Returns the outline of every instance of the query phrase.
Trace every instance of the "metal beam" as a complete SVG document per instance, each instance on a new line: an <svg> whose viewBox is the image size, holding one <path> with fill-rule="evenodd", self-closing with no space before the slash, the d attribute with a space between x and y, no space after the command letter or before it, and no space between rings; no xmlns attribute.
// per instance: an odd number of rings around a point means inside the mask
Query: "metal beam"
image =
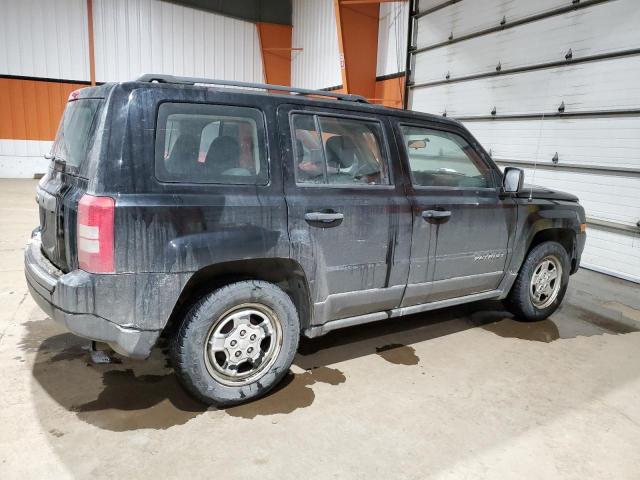
<svg viewBox="0 0 640 480"><path fill-rule="evenodd" d="M494 162L506 165L517 165L540 168L550 170L557 170L578 171L597 174L602 174L618 176L640 176L640 168L626 167L615 167L596 165L589 165L570 163L560 163L538 162L527 160L516 160L492 158Z"/></svg>
<svg viewBox="0 0 640 480"><path fill-rule="evenodd" d="M272 23L292 26L292 0L179 0L166 0L173 3L238 19L255 23L260 22Z"/></svg>
<svg viewBox="0 0 640 480"><path fill-rule="evenodd" d="M640 220L636 226L635 226L618 222L598 219L586 217L587 225L595 226L600 228L617 232L620 232L636 234L640 233Z"/></svg>
<svg viewBox="0 0 640 480"><path fill-rule="evenodd" d="M531 120L567 118L596 118L607 117L630 116L636 116L640 115L640 109L622 109L618 110L609 110L574 112L539 112L523 114L486 115L466 116L461 116L451 117L462 122L496 120Z"/></svg>

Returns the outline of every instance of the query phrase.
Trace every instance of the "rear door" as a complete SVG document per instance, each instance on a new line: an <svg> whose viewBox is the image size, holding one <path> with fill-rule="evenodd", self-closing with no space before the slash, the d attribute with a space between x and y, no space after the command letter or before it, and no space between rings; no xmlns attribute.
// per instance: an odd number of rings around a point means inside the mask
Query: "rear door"
<svg viewBox="0 0 640 480"><path fill-rule="evenodd" d="M496 289L501 281L510 250L516 217L515 205L512 199L500 197L499 177L482 150L464 130L435 124L405 122L395 121L395 133L412 181L409 190L413 206L413 244L410 276L403 306L455 298Z"/></svg>
<svg viewBox="0 0 640 480"><path fill-rule="evenodd" d="M315 315L314 324L391 309L399 305L405 287L408 269L411 224L409 204L405 194L398 161L390 162L392 152L388 140L392 134L387 118L335 109L306 107L302 111L291 105L282 105L277 113L285 164L285 192L288 209L289 229L293 258L301 264L311 284Z"/></svg>
<svg viewBox="0 0 640 480"><path fill-rule="evenodd" d="M96 125L103 99L93 98L73 98L68 103L61 121L57 135L51 151L51 165L49 171L42 179L37 187L36 196L39 206L42 249L45 256L55 265L64 271L68 271L77 267L77 260L75 252L75 230L78 200L87 189L87 180L82 173L95 135Z"/></svg>

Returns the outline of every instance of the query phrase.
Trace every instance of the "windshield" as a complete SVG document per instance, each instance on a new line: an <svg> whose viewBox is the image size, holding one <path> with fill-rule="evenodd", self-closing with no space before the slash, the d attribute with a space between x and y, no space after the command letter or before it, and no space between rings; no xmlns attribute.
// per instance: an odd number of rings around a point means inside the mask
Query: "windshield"
<svg viewBox="0 0 640 480"><path fill-rule="evenodd" d="M97 111L99 107L101 100L97 99L80 99L68 103L58 130L55 142L52 147L51 154L56 161L64 161L67 167L73 167L78 168L87 154L89 146Z"/></svg>

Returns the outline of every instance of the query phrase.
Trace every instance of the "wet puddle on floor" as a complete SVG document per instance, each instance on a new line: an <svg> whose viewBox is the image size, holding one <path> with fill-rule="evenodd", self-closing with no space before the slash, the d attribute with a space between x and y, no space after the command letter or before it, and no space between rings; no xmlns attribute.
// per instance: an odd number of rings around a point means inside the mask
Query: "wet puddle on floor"
<svg viewBox="0 0 640 480"><path fill-rule="evenodd" d="M333 385L338 385L346 381L345 375L338 369L322 366L300 373L289 372L285 378L266 396L249 403L227 408L226 413L231 416L252 419L258 416L265 416L279 414L287 414L299 409L310 406L316 397L312 387L317 382Z"/></svg>
<svg viewBox="0 0 640 480"><path fill-rule="evenodd" d="M164 429L183 424L207 411L208 407L193 399L182 387L172 369L167 366L166 357L160 349L155 349L148 360L141 362L115 357L116 363L100 365L91 364L86 341L67 333L59 334L60 328L48 320L26 322L27 333L19 347L25 352L36 354L33 370L33 376L51 397L67 410L73 412L81 420L101 428L113 431L124 431L148 428L153 429ZM296 410L310 406L316 397L312 386L319 383L335 386L346 382L346 377L339 369L323 366L308 368L300 373L289 372L280 384L265 397L243 405L227 408L226 413L231 416L251 419L260 416L291 413ZM62 429L55 429L50 435L60 438Z"/></svg>
<svg viewBox="0 0 640 480"><path fill-rule="evenodd" d="M531 323L525 322L521 322L511 319L505 319L497 322L482 326L483 329L505 338L516 338L524 340L535 341L548 343L561 337L558 328L554 322L550 320L545 320Z"/></svg>
<svg viewBox="0 0 640 480"><path fill-rule="evenodd" d="M417 365L419 362L419 357L417 356L413 347L401 344L389 344L381 347L376 347L376 353L388 362L399 365Z"/></svg>
<svg viewBox="0 0 640 480"><path fill-rule="evenodd" d="M99 427L115 431L124 431L144 428L165 429L177 425L181 425L207 410L207 406L190 397L183 389L173 373L162 375L135 375L132 369L125 370L108 370L103 373L103 389L95 400L71 406L70 410L75 412L80 419Z"/></svg>
<svg viewBox="0 0 640 480"><path fill-rule="evenodd" d="M116 357L114 363L102 365L91 365L87 341L67 333L60 334L61 328L49 320L25 322L27 333L18 347L26 353L36 353L32 376L56 402L85 422L112 431L125 431L145 428L164 429L183 424L206 411L208 407L195 400L184 391L172 370L165 366L165 357L160 350L154 350L150 358L143 363ZM52 435L60 438L62 430L59 426Z"/></svg>
<svg viewBox="0 0 640 480"><path fill-rule="evenodd" d="M607 302L600 305L606 309L597 307L589 308L577 304L569 303L565 304L549 318L541 321L531 322L518 321L512 318L505 318L501 320L489 323L478 323L480 327L502 337L549 343L558 339L567 339L607 334L625 334L640 331L640 324L636 325L634 321L640 321L640 311L626 305L616 302Z"/></svg>
<svg viewBox="0 0 640 480"><path fill-rule="evenodd" d="M603 304L604 307L618 312L629 319L640 323L640 310L619 302L615 301L610 301Z"/></svg>

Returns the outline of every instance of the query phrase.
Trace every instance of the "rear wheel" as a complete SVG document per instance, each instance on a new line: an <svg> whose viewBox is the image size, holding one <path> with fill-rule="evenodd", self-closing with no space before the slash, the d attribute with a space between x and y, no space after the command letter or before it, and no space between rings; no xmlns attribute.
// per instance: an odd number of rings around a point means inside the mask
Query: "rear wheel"
<svg viewBox="0 0 640 480"><path fill-rule="evenodd" d="M293 360L299 340L299 323L296 309L288 295L275 285L260 281L243 281L223 287L206 296L192 307L183 320L174 339L171 350L172 360L181 381L188 390L203 402L222 406L247 401L263 395L276 385L286 374Z"/></svg>
<svg viewBox="0 0 640 480"><path fill-rule="evenodd" d="M533 321L545 319L555 311L562 301L568 284L570 264L568 253L562 245L552 240L538 245L531 250L521 268L517 278L505 302L506 308L520 320Z"/></svg>

